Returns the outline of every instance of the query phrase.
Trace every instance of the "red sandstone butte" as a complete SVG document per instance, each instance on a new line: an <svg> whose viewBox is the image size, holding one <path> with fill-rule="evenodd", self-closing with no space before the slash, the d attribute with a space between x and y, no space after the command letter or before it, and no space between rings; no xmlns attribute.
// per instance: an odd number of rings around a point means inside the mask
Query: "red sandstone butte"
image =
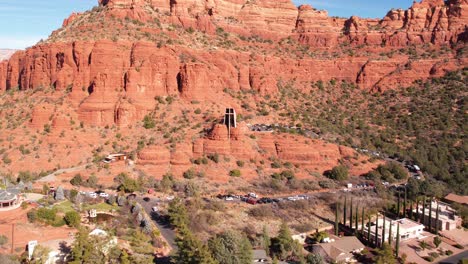
<svg viewBox="0 0 468 264"><path fill-rule="evenodd" d="M51 38L24 51L18 51L8 60L0 62L0 92L17 87L23 90L51 86L60 91L70 90L67 96L79 119L86 124L101 126L116 124L120 126L130 125L155 108L155 96L177 95L188 101L219 101L225 88L236 90L254 90L264 95L278 93L277 81L294 80L298 83L308 83L320 80L327 81L333 79L357 83L360 88L377 91L407 86L417 79L441 76L447 71L467 66L467 58L450 53L434 57L412 58L406 54L395 54L385 59L374 58L379 54L413 46L417 48L430 47L438 51L443 47L465 47L467 39L468 0L425 0L415 3L407 10L393 9L382 19L342 18L330 17L327 12L307 5L297 7L289 0L219 0L215 1L197 0L99 0L99 11L72 14L68 19L64 20L63 27L52 34ZM102 38L98 28L100 24L89 17L92 12L110 23L103 31L118 32L120 26L112 21L125 20L136 21L149 35L163 33L172 38L178 38L177 34L167 29L170 25L206 32L208 38L216 39L217 29L242 37L255 37L270 41L259 45L260 50L251 52L233 48L196 48L185 40L168 45L158 46L154 42L135 39L131 40L111 40ZM346 45L354 49L365 46L369 55L344 56L321 58L310 56L299 57L275 53L275 42L288 39L299 43L311 51L326 50L331 54ZM162 24L161 28L145 28L146 24L157 20ZM44 117L37 116L38 120L32 120L32 126L39 127ZM57 127L66 122L61 116L54 123ZM247 44L239 40L232 45L239 48ZM67 32L74 32L74 37L59 37ZM187 56L190 60L181 60Z"/></svg>

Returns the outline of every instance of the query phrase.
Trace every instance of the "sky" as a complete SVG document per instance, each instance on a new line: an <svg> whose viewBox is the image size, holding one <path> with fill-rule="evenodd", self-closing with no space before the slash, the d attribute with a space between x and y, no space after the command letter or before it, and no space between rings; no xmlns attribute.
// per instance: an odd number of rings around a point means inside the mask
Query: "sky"
<svg viewBox="0 0 468 264"><path fill-rule="evenodd" d="M80 12L90 9L97 4L97 0L0 0L0 48L21 49L34 45L41 39L46 39L53 30L57 29L62 25L63 19L67 18L72 12ZM412 5L413 0L292 0L296 5L305 4L309 4L318 9L324 9L328 10L330 16L349 17L353 15L357 15L361 17L381 18L392 8L407 8Z"/></svg>

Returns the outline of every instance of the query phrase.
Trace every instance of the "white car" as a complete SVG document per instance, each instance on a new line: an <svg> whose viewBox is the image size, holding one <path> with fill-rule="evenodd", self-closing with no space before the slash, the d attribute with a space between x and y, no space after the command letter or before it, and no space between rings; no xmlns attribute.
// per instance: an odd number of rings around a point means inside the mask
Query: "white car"
<svg viewBox="0 0 468 264"><path fill-rule="evenodd" d="M175 198L174 196L173 196L169 196L165 198L169 201L176 199Z"/></svg>
<svg viewBox="0 0 468 264"><path fill-rule="evenodd" d="M108 198L109 196L109 194L105 193L100 193L99 196L104 198Z"/></svg>
<svg viewBox="0 0 468 264"><path fill-rule="evenodd" d="M249 193L248 196L252 198L258 198L258 195L254 193Z"/></svg>
<svg viewBox="0 0 468 264"><path fill-rule="evenodd" d="M228 201L232 201L235 199L232 197L226 197L225 200Z"/></svg>
<svg viewBox="0 0 468 264"><path fill-rule="evenodd" d="M97 194L94 192L90 192L88 193L89 197L93 198L97 198Z"/></svg>
<svg viewBox="0 0 468 264"><path fill-rule="evenodd" d="M156 207L152 207L152 211L155 212L157 212L159 210L158 207L154 206Z"/></svg>

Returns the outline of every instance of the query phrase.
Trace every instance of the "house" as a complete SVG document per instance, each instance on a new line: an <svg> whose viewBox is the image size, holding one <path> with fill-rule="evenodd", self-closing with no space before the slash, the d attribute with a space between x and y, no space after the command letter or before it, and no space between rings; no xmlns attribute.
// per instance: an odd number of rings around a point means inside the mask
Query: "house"
<svg viewBox="0 0 468 264"><path fill-rule="evenodd" d="M21 204L23 199L19 198L19 191L15 189L9 189L7 190L0 190L0 211L4 211L11 210L18 208Z"/></svg>
<svg viewBox="0 0 468 264"><path fill-rule="evenodd" d="M116 154L110 154L102 161L105 163L109 163L117 161L126 161L128 156L127 155L127 154L122 153L118 153Z"/></svg>
<svg viewBox="0 0 468 264"><path fill-rule="evenodd" d="M267 254L265 250L261 249L256 249L258 250L253 250L253 263L271 263L270 259Z"/></svg>
<svg viewBox="0 0 468 264"><path fill-rule="evenodd" d="M462 218L456 214L456 210L450 207L447 203L432 201L431 208L428 203L424 209L424 219L423 224L428 226L430 222L433 228L437 227L440 231L447 230L453 230L462 225ZM423 213L422 212L423 208L421 204L418 208L419 215ZM437 224L437 207L439 207L439 219ZM430 213L429 210L430 207L432 211ZM415 208L412 212L416 212ZM429 215L431 220L429 222Z"/></svg>
<svg viewBox="0 0 468 264"><path fill-rule="evenodd" d="M375 240L375 227L376 223L378 224L377 235L378 241L382 241L382 234L384 223L385 221L385 233L384 236L386 242L391 235L394 242L395 240L396 242L398 225L400 230L399 232L400 236L400 242L408 239L419 238L424 229L424 225L418 223L406 218L395 220L385 217L385 220L381 217L378 220L371 223L370 232L371 241ZM364 229L365 236L367 236L367 226ZM390 225L391 227L391 233L390 232Z"/></svg>
<svg viewBox="0 0 468 264"><path fill-rule="evenodd" d="M468 196L462 196L451 193L444 197L444 201L450 204L455 203L461 204L464 205L468 205Z"/></svg>
<svg viewBox="0 0 468 264"><path fill-rule="evenodd" d="M355 254L360 254L364 250L365 246L354 236L340 237L332 236L329 243L322 243L313 245L312 249L313 253L321 255L327 262L346 263L353 263L358 261L354 257Z"/></svg>

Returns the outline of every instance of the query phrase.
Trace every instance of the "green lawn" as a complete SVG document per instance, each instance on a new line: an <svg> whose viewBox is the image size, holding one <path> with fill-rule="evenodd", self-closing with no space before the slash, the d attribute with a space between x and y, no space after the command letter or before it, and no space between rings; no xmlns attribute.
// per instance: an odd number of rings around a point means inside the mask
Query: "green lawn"
<svg viewBox="0 0 468 264"><path fill-rule="evenodd" d="M54 204L54 208L56 208L58 212L66 213L70 211L74 211L72 202L71 202L67 200L65 201L64 201L55 205Z"/></svg>
<svg viewBox="0 0 468 264"><path fill-rule="evenodd" d="M100 204L88 205L84 205L83 208L85 210L96 209L98 211L106 211L117 210L118 208L118 206L108 205L110 204L104 203L98 203Z"/></svg>

